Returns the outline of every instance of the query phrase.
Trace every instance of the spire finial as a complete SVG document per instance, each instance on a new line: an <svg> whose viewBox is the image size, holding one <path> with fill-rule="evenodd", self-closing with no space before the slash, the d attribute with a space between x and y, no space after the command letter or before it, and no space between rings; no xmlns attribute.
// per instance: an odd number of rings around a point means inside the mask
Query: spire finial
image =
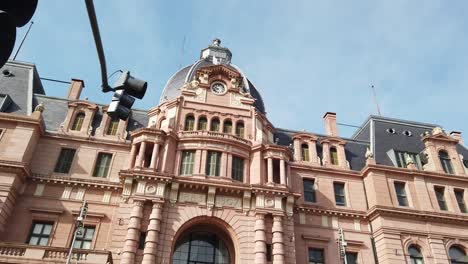
<svg viewBox="0 0 468 264"><path fill-rule="evenodd" d="M220 46L221 42L222 41L218 38L215 38L212 42L214 46Z"/></svg>

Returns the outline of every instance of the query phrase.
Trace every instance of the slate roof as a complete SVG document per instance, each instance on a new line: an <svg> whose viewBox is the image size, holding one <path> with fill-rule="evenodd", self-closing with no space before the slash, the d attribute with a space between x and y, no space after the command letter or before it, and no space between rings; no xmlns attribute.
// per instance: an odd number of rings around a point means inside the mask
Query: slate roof
<svg viewBox="0 0 468 264"><path fill-rule="evenodd" d="M365 165L365 155L366 151L369 146L369 142L367 141L353 139L343 138L346 142L345 149L346 158L350 165L351 170L360 171ZM292 148L293 141L292 138L296 133L300 133L302 131L296 131L278 128L275 134L275 140L277 140L277 144L285 146L289 146ZM320 158L322 158L322 146L319 142L326 135L313 134L319 138L316 145L317 147L317 153Z"/></svg>
<svg viewBox="0 0 468 264"><path fill-rule="evenodd" d="M216 65L210 61L206 59L200 59L195 63L187 66L183 68L174 74L165 85L163 92L160 98L160 103L177 98L181 95L181 87L187 82L192 81L197 71L202 68L211 66ZM247 82L247 88L251 95L256 99L254 105L259 112L265 113L265 109L263 100L260 94L256 88L251 81L247 79L238 67L232 64L223 64L233 70L240 73L244 77Z"/></svg>
<svg viewBox="0 0 468 264"><path fill-rule="evenodd" d="M30 115L33 109L32 102L33 93L44 94L45 93L34 64L24 62L12 61L8 61L4 66L0 68L0 94L6 94L10 96L12 100L11 104L3 111L7 113L15 113L25 115ZM8 72L12 75L7 74Z"/></svg>

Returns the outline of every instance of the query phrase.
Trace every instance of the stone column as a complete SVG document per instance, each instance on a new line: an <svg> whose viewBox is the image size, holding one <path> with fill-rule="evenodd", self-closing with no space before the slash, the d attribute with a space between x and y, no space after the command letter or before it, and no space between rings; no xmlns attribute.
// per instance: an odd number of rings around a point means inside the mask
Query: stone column
<svg viewBox="0 0 468 264"><path fill-rule="evenodd" d="M158 157L159 153L159 144L155 143L154 142L153 148L151 161L150 166L150 168L156 170L157 166Z"/></svg>
<svg viewBox="0 0 468 264"><path fill-rule="evenodd" d="M302 160L301 143L299 139L295 139L293 142L294 152L294 160L296 161L300 161Z"/></svg>
<svg viewBox="0 0 468 264"><path fill-rule="evenodd" d="M254 263L257 264L265 264L266 262L266 247L265 226L265 215L257 213L256 215L255 230L255 258Z"/></svg>
<svg viewBox="0 0 468 264"><path fill-rule="evenodd" d="M282 221L282 217L280 216L274 216L273 218L272 235L273 233L272 242L272 254L273 264L285 264L284 253L283 229Z"/></svg>
<svg viewBox="0 0 468 264"><path fill-rule="evenodd" d="M136 144L132 144L128 166L129 169L133 168L135 164L136 154Z"/></svg>
<svg viewBox="0 0 468 264"><path fill-rule="evenodd" d="M135 200L133 208L130 216L130 220L128 226L127 233L124 244L122 253L121 264L133 264L135 259L135 255L138 247L138 243L140 234L140 230L141 222L143 211L143 207L144 201L140 200Z"/></svg>
<svg viewBox="0 0 468 264"><path fill-rule="evenodd" d="M148 226L144 249L143 256L142 264L151 264L156 263L157 247L157 243L158 241L162 216L162 204L158 202L153 202L152 211L149 218L150 221Z"/></svg>
<svg viewBox="0 0 468 264"><path fill-rule="evenodd" d="M317 153L316 144L315 142L310 141L308 142L307 142L309 150L309 154L310 162L315 163L315 164L318 163L317 157L318 157Z"/></svg>
<svg viewBox="0 0 468 264"><path fill-rule="evenodd" d="M330 151L329 147L330 147L329 143L325 142L322 145L322 164L325 166L331 164L330 159Z"/></svg>
<svg viewBox="0 0 468 264"><path fill-rule="evenodd" d="M347 162L346 158L345 149L343 145L339 145L336 147L337 149L338 158L339 162L339 166L343 168L348 168Z"/></svg>
<svg viewBox="0 0 468 264"><path fill-rule="evenodd" d="M285 161L286 160L282 159L280 161L280 184L282 185L286 185L286 170Z"/></svg>
<svg viewBox="0 0 468 264"><path fill-rule="evenodd" d="M226 177L232 179L232 162L233 158L232 154L228 153L230 154L227 154L227 166L226 164L227 169L225 170L227 170ZM245 173L244 176L245 178Z"/></svg>
<svg viewBox="0 0 468 264"><path fill-rule="evenodd" d="M220 168L220 177L227 177L226 171L227 169L227 154L226 152L222 152L221 154L221 158L220 163L221 161Z"/></svg>
<svg viewBox="0 0 468 264"><path fill-rule="evenodd" d="M273 183L273 159L271 158L267 158L267 165L268 163L267 170L267 183Z"/></svg>
<svg viewBox="0 0 468 264"><path fill-rule="evenodd" d="M136 162L136 166L141 167L143 167L144 163L144 158L146 150L146 142L144 141L140 143L140 147L138 157Z"/></svg>

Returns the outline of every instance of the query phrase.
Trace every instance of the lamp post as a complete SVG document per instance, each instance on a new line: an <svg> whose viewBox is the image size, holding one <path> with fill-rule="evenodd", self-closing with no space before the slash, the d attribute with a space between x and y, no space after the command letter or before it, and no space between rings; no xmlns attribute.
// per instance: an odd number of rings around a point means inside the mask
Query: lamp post
<svg viewBox="0 0 468 264"><path fill-rule="evenodd" d="M84 222L85 219L87 214L88 208L88 203L84 200L79 213L79 214L76 220L75 226L75 230L73 236L72 242L69 250L66 262L66 264L70 264L73 249L76 239L77 236L83 234Z"/></svg>

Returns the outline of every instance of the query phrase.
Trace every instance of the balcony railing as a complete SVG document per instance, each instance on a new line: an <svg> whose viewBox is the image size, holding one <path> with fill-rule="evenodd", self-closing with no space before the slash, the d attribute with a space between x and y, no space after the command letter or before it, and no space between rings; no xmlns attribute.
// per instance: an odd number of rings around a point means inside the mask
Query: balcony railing
<svg viewBox="0 0 468 264"><path fill-rule="evenodd" d="M68 255L68 248L33 246L25 244L7 243L0 243L0 263L65 263ZM113 264L112 257L110 251L92 250L74 249L72 254L72 263L89 264Z"/></svg>
<svg viewBox="0 0 468 264"><path fill-rule="evenodd" d="M247 140L236 136L231 134L217 132L209 131L182 131L178 134L181 138L196 137L204 137L219 138L226 139L239 142L244 144L251 145L250 141Z"/></svg>

